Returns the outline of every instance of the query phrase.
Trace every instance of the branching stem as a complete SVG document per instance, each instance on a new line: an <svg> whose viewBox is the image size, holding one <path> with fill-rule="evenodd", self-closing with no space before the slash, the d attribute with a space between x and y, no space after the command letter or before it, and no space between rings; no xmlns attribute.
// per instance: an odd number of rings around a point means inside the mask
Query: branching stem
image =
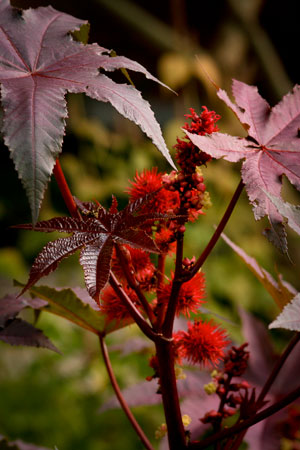
<svg viewBox="0 0 300 450"><path fill-rule="evenodd" d="M155 321L155 317L153 312L145 296L140 288L139 284L134 275L134 273L131 273L130 268L123 252L122 246L116 244L116 252L124 274L129 285L135 292L144 309L144 310L148 317L152 325L153 325Z"/></svg>
<svg viewBox="0 0 300 450"><path fill-rule="evenodd" d="M190 280L198 271L202 266L213 249L225 227L230 217L243 189L244 185L243 181L241 180L238 185L236 191L235 191L231 200L223 216L212 237L204 250L190 271L184 276L184 281Z"/></svg>
<svg viewBox="0 0 300 450"><path fill-rule="evenodd" d="M124 290L121 284L111 270L109 278L109 282L122 302L126 306L130 313L132 317L137 324L141 330L147 337L153 341L157 340L159 337L153 330L138 310Z"/></svg>
<svg viewBox="0 0 300 450"><path fill-rule="evenodd" d="M297 343L299 342L300 338L300 334L298 331L293 337L290 341L286 348L283 352L280 357L277 361L270 375L262 389L256 403L257 403L259 410L259 406L263 401L268 392L275 380L286 360Z"/></svg>
<svg viewBox="0 0 300 450"><path fill-rule="evenodd" d="M249 419L244 420L229 428L224 429L221 431L207 438L200 442L194 442L190 443L189 447L190 449L201 450L207 448L216 442L232 436L245 430L259 422L263 420L276 413L300 397L300 385L299 387L269 407L256 414L252 415Z"/></svg>

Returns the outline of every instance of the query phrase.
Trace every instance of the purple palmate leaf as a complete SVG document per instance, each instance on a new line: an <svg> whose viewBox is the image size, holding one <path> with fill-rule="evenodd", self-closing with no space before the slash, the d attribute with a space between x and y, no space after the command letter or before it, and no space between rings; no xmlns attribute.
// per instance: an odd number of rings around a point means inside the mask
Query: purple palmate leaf
<svg viewBox="0 0 300 450"><path fill-rule="evenodd" d="M239 138L216 132L206 136L199 136L184 130L192 142L202 150L216 158L223 158L234 163L245 158L242 168L242 176L250 202L253 206L255 218L260 219L267 214L272 228L266 232L269 239L283 252L287 251L286 237L282 224L282 217L266 193L278 198L281 196L282 178L284 174L296 188L300 191L300 141L299 137L300 119L300 86L296 85L291 93L285 96L279 104L271 109L267 102L259 95L257 88L238 81L233 80L233 93L236 100L236 105L231 101L226 92L220 89L218 95L234 112L250 135L246 138Z"/></svg>
<svg viewBox="0 0 300 450"><path fill-rule="evenodd" d="M44 300L36 298L28 299L19 296L17 297L11 294L10 294L0 299L0 327L4 327L7 322L8 321L15 318L19 313L21 311L25 308L30 306L34 309L39 309L48 304Z"/></svg>
<svg viewBox="0 0 300 450"><path fill-rule="evenodd" d="M99 72L99 68L110 71L122 67L141 72L151 79L159 81L138 63L122 57L110 58L106 49L95 44L85 45L72 39L70 31L76 31L87 22L58 11L49 6L19 11L11 7L8 0L0 0L0 72L1 94L4 111L3 129L5 142L9 148L17 170L28 195L34 222L37 218L44 191L53 169L57 157L61 150L67 114L65 95L68 92L78 93L83 92L99 101L110 102L122 115L138 124L174 168L173 163L161 133L160 127L156 120L149 104L132 85L118 84Z"/></svg>
<svg viewBox="0 0 300 450"><path fill-rule="evenodd" d="M61 238L47 244L36 258L30 272L29 279L21 294L35 284L39 279L55 270L61 260L71 255L81 248L80 260L84 273L86 286L90 296L99 303L100 292L108 281L114 244L124 244L150 252L159 253L159 250L151 237L139 228L147 222L158 220L165 220L178 217L160 214L142 214L143 221L139 221L138 211L144 203L140 200L121 211L117 211L115 202L112 211L108 211L98 204L89 204L86 210L83 203L81 206L85 212L81 219L65 217L59 217L46 221L39 222L34 226L30 224L17 225L16 228L47 232L55 231L72 233L70 237Z"/></svg>

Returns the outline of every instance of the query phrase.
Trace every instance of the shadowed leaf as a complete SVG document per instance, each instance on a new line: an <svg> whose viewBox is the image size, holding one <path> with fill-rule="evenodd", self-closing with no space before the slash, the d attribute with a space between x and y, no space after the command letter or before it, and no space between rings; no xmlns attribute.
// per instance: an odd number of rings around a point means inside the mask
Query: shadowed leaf
<svg viewBox="0 0 300 450"><path fill-rule="evenodd" d="M279 308L281 309L293 298L297 291L288 283L283 280L280 274L278 274L278 283L274 279L264 268L260 267L256 260L252 257L251 257L242 249L234 243L224 234L222 234L222 237L227 244L237 253L256 277L262 284L272 297L276 303Z"/></svg>
<svg viewBox="0 0 300 450"><path fill-rule="evenodd" d="M56 289L45 286L36 286L29 289L31 294L47 302L47 306L43 308L44 310L62 317L96 334L99 332L106 334L129 324L128 321L124 324L121 322L117 324L113 321L107 322L105 314L101 314L101 309L88 294L85 289L78 288L70 289Z"/></svg>
<svg viewBox="0 0 300 450"><path fill-rule="evenodd" d="M17 316L20 311L29 306L35 309L38 309L48 304L42 300L38 299L28 299L21 297L17 297L10 294L0 299L0 327L3 327L9 319L13 319Z"/></svg>
<svg viewBox="0 0 300 450"><path fill-rule="evenodd" d="M280 214L287 219L288 223L288 224L296 233L300 235L300 206L298 205L293 205L287 202L283 202L280 198L274 196L265 191L266 194L275 206Z"/></svg>
<svg viewBox="0 0 300 450"><path fill-rule="evenodd" d="M123 390L122 393L126 401L130 407L145 405L161 404L161 396L157 394L158 385L156 380L152 380L150 381L144 381L138 384L129 387ZM178 388L179 396L183 398L197 395L202 392L204 397L204 391L203 386L211 380L210 376L207 372L195 373L191 371L186 371L186 378L178 381ZM110 409L120 408L120 405L117 399L113 396L106 401L100 408L100 413Z"/></svg>
<svg viewBox="0 0 300 450"><path fill-rule="evenodd" d="M43 333L42 331L36 328L27 322L23 320L19 319L14 319L0 331L0 340L11 345L16 345L40 347L46 348L54 351L60 353L59 351Z"/></svg>

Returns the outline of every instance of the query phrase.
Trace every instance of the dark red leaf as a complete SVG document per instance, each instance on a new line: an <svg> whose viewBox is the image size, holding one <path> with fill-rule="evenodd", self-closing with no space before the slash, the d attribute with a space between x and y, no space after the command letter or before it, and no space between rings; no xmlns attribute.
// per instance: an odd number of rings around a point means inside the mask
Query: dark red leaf
<svg viewBox="0 0 300 450"><path fill-rule="evenodd" d="M137 213L148 197L128 205L123 211L117 212L115 202L112 211L105 210L101 205L94 203L85 204L77 200L77 204L83 213L82 220L66 217L59 217L46 221L38 222L34 227L30 224L17 226L18 228L48 232L56 231L72 233L71 237L61 238L46 245L36 259L31 269L29 279L21 294L44 276L55 270L62 259L72 254L77 250L81 249L80 263L83 267L86 286L89 293L95 300L99 301L100 292L108 281L111 263L113 244L124 244L150 252L160 253L154 241L142 230L137 227L154 220L176 218L176 216L149 214L144 214L139 217Z"/></svg>
<svg viewBox="0 0 300 450"><path fill-rule="evenodd" d="M104 287L108 281L112 256L113 244L113 240L110 235L101 235L94 243L93 245L87 245L82 249L80 257L80 263L84 269L85 279L85 283L90 296L95 299L98 303L100 302L99 297L100 292Z"/></svg>
<svg viewBox="0 0 300 450"><path fill-rule="evenodd" d="M82 233L80 232L66 238L61 238L55 241L48 243L43 249L36 259L31 269L28 282L21 292L20 296L30 287L34 285L39 279L55 270L61 260L71 255L84 246L96 240L99 235L88 233Z"/></svg>
<svg viewBox="0 0 300 450"><path fill-rule="evenodd" d="M86 45L72 39L71 31L79 30L87 22L58 11L49 6L17 12L10 5L8 0L1 0L0 29L0 76L2 100L4 113L3 130L6 144L9 148L17 170L28 195L33 215L34 222L36 222L41 201L57 157L61 150L67 113L65 96L67 92L77 93L82 92L97 100L111 103L121 114L141 127L171 164L175 168L161 133L160 127L156 120L149 104L133 86L118 84L99 72L99 68L110 71L122 67L142 73L154 81L159 81L139 64L126 58L119 57L111 58L107 55L108 50L95 44Z"/></svg>
<svg viewBox="0 0 300 450"><path fill-rule="evenodd" d="M23 320L19 319L15 319L8 324L5 328L0 331L0 340L11 345L17 345L40 347L47 348L56 352L60 353L59 351L43 333L42 331L36 328L27 322Z"/></svg>
<svg viewBox="0 0 300 450"><path fill-rule="evenodd" d="M9 319L13 319L17 316L20 311L29 306L35 309L40 309L48 303L40 299L27 299L20 297L15 296L10 294L0 299L0 327L4 327L6 323Z"/></svg>

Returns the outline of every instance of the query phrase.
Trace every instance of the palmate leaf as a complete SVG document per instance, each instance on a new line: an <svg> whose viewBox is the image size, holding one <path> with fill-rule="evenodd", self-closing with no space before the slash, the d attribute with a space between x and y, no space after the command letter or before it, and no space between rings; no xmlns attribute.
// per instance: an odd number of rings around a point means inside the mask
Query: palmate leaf
<svg viewBox="0 0 300 450"><path fill-rule="evenodd" d="M10 294L0 299L0 340L11 345L18 345L40 347L49 349L59 353L58 349L54 345L43 333L43 332L24 320L16 317L24 308L30 307L36 310L40 309L47 305L47 303L41 299L37 298L28 299L21 297L16 298L14 295Z"/></svg>
<svg viewBox="0 0 300 450"><path fill-rule="evenodd" d="M11 294L10 294L0 299L0 327L4 327L8 321L14 319L25 307L30 307L34 309L38 309L42 308L46 304L43 300L39 299L29 299L22 297L17 297Z"/></svg>
<svg viewBox="0 0 300 450"><path fill-rule="evenodd" d="M132 322L129 321L125 322L107 321L105 315L101 313L101 307L99 307L89 295L85 289L79 288L75 288L57 289L46 286L35 286L28 289L30 293L45 303L42 309L45 311L62 317L85 329L94 333L103 333L107 334Z"/></svg>
<svg viewBox="0 0 300 450"><path fill-rule="evenodd" d="M298 293L291 302L286 305L283 310L276 319L269 326L270 329L275 328L282 328L295 331L300 331L300 293Z"/></svg>
<svg viewBox="0 0 300 450"><path fill-rule="evenodd" d="M134 87L126 84L118 84L99 72L99 68L110 71L121 67L140 72L155 81L159 81L139 64L124 57L110 58L106 49L96 44L85 45L73 39L70 32L78 30L88 22L58 11L49 6L22 11L12 8L8 0L0 0L0 72L1 94L4 111L3 131L5 143L9 148L16 168L26 190L32 212L33 221L36 222L44 191L53 169L57 157L61 150L67 114L65 96L67 92L77 93L82 92L97 100L111 103L122 115L138 124L174 168L173 163L161 133L160 127L156 120L149 104Z"/></svg>
<svg viewBox="0 0 300 450"><path fill-rule="evenodd" d="M24 320L17 318L10 321L12 322L7 323L3 329L0 329L0 340L11 345L16 345L40 347L46 348L54 351L60 353L53 343L44 335L42 331L32 325Z"/></svg>
<svg viewBox="0 0 300 450"><path fill-rule="evenodd" d="M81 249L80 262L84 271L86 287L91 297L99 303L100 292L108 281L114 244L125 244L149 252L160 253L154 241L145 232L137 227L138 219L137 211L141 208L142 202L138 201L133 205L128 205L123 211L109 212L99 205L94 204L94 209L89 205L88 215L84 215L81 219L65 217L59 217L46 221L39 222L34 226L30 224L15 226L19 228L47 232L55 231L73 233L70 237L61 238L47 244L36 258L30 272L29 279L21 294L35 284L39 279L55 270L62 259L68 257L77 250ZM147 220L155 220L159 217L155 214L146 214ZM164 220L176 217L160 214L159 219Z"/></svg>
<svg viewBox="0 0 300 450"><path fill-rule="evenodd" d="M245 158L242 168L242 176L250 202L253 206L255 218L259 219L267 215L272 229L267 231L267 236L282 252L287 252L286 236L282 223L282 217L265 192L279 198L281 194L282 180L282 175L286 176L295 187L300 191L300 141L299 137L300 119L300 86L296 85L291 93L285 96L279 104L271 109L267 102L259 95L257 88L238 81L233 80L233 92L236 104L231 101L225 91L219 89L218 95L233 111L248 132L248 138L239 138L216 132L206 136L199 136L185 131L192 142L202 150L216 158L223 158L234 163Z"/></svg>
<svg viewBox="0 0 300 450"><path fill-rule="evenodd" d="M261 267L259 265L255 259L247 254L243 249L238 246L233 242L224 234L222 234L222 237L227 244L238 254L247 266L270 294L276 303L281 310L294 296L297 292L295 288L285 281L282 278L280 274L278 274L278 281L275 281L271 274Z"/></svg>
<svg viewBox="0 0 300 450"><path fill-rule="evenodd" d="M287 219L289 227L290 226L299 236L300 234L300 205L295 206L287 202L282 201L281 199L272 195L265 191L266 194L275 206L280 214Z"/></svg>

